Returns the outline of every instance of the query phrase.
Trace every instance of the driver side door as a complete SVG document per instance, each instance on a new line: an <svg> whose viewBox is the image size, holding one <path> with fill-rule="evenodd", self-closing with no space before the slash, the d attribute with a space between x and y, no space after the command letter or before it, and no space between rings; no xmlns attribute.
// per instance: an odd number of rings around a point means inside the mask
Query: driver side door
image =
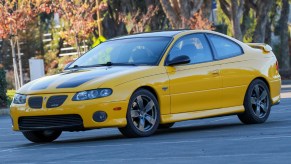
<svg viewBox="0 0 291 164"><path fill-rule="evenodd" d="M208 42L204 34L200 33L201 34L195 34L187 35L181 38L175 43L170 52L167 60L171 60L176 57L180 55L187 55L191 60L189 64L184 64L172 66L165 66L169 77L170 83L171 107L171 113L180 113L211 109L220 108L222 107L222 80L219 73L220 69L220 65L214 61L214 57Z"/></svg>

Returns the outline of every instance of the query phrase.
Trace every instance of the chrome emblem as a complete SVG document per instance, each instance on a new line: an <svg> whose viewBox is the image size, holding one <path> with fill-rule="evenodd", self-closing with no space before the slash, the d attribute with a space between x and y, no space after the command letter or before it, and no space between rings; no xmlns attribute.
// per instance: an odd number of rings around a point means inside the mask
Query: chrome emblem
<svg viewBox="0 0 291 164"><path fill-rule="evenodd" d="M163 87L162 90L165 91L169 88L167 87Z"/></svg>

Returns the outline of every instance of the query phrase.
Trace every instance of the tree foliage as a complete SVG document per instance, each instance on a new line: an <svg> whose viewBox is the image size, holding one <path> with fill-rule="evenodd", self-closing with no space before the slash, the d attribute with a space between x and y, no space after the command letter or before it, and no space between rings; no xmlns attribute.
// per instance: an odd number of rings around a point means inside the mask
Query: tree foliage
<svg viewBox="0 0 291 164"><path fill-rule="evenodd" d="M11 39L18 40L25 43L21 47L25 55L25 61L29 58L29 54L45 59L47 73L52 74L60 71L65 64L73 60L77 56L63 57L59 55L66 42L75 47L81 52L80 45L95 46L107 39L122 35L160 30L177 29L185 28L188 29L203 29L214 30L214 26L209 20L210 16L213 16L212 4L213 0L148 0L144 1L136 0L8 0L10 1L0 0L0 38L4 39L3 43L7 46L7 40ZM220 23L229 30L227 34L246 42L266 42L272 45L271 35L275 28L275 34L280 35L280 44L285 47L279 53L282 58L282 68L286 69L290 69L290 59L288 47L288 27L287 22L290 3L290 0L217 0L218 4L218 18ZM43 42L43 34L48 32L52 34L51 36L52 40L49 45ZM56 12L60 20L60 24L55 24ZM13 53L10 51L1 51L7 53Z"/></svg>

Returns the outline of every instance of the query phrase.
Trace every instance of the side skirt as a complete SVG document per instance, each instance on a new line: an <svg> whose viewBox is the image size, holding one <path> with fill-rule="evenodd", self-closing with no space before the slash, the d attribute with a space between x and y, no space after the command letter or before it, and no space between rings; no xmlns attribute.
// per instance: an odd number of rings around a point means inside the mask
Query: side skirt
<svg viewBox="0 0 291 164"><path fill-rule="evenodd" d="M165 115L161 115L161 123L167 123L183 121L197 119L212 117L227 115L236 114L244 112L245 110L243 106L235 106L233 107L222 108L216 109L206 110L198 111L183 113L169 114Z"/></svg>

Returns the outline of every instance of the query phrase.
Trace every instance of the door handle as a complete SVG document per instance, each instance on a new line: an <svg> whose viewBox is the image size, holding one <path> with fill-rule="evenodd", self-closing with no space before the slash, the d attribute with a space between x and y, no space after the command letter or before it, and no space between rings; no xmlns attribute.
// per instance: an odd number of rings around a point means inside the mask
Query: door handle
<svg viewBox="0 0 291 164"><path fill-rule="evenodd" d="M220 73L220 71L218 69L216 70L211 71L211 74L216 76L217 75L221 74Z"/></svg>

